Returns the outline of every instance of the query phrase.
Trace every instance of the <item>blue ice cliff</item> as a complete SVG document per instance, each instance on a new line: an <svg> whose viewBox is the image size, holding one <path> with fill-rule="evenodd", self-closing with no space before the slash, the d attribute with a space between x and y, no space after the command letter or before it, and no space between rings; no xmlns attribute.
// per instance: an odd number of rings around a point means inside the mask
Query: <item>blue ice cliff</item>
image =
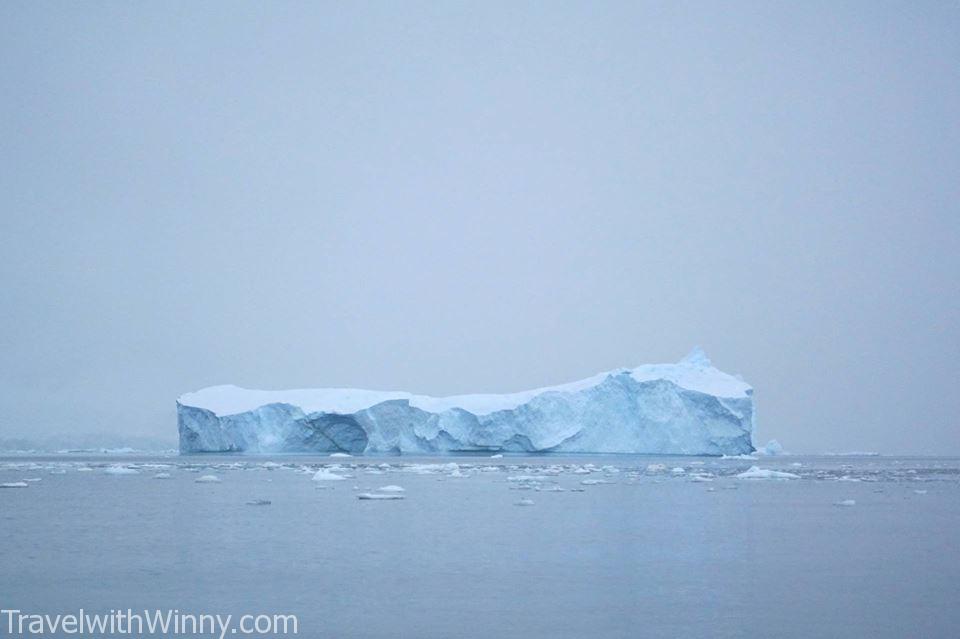
<svg viewBox="0 0 960 639"><path fill-rule="evenodd" d="M602 373L577 382L512 394L494 395L468 395L437 398L406 393L347 389L311 389L276 391L249 390L231 386L215 386L181 396L177 402L180 452L186 453L215 452L278 453L425 453L470 451L632 453L703 455L732 455L750 453L755 411L752 388L739 378L716 370L701 349L696 349L677 364L648 365Z"/></svg>

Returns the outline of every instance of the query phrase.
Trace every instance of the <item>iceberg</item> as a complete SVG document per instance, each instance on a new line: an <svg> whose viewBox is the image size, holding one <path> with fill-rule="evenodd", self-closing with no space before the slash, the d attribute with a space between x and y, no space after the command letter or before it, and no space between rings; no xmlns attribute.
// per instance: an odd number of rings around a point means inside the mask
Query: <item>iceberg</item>
<svg viewBox="0 0 960 639"><path fill-rule="evenodd" d="M699 347L676 364L653 364L602 373L580 381L511 394L480 394L437 398L409 393L348 389L250 390L230 385L215 386L180 396L177 402L180 453L225 452L258 454L273 453L342 453L346 454L399 453L491 452L635 453L695 455L739 455L751 453L755 411L752 387L740 378L717 370Z"/></svg>

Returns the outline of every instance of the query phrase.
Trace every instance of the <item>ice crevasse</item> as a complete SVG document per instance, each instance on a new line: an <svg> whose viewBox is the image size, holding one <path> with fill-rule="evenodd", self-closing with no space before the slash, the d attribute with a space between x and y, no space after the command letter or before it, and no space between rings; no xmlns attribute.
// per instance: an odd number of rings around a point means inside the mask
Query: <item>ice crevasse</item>
<svg viewBox="0 0 960 639"><path fill-rule="evenodd" d="M348 389L249 390L230 385L214 386L180 396L177 403L180 452L187 453L213 452L266 453L426 453L470 451L632 453L706 455L733 455L751 453L755 411L752 387L737 376L718 371L699 347L676 364L654 364L602 373L580 381L511 394L479 394L437 398L409 393Z"/></svg>

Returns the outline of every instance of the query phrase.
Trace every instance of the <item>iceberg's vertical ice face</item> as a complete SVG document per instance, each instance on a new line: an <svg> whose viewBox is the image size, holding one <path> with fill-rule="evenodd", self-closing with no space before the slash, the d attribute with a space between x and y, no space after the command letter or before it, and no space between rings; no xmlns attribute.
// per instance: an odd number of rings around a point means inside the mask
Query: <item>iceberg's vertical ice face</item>
<svg viewBox="0 0 960 639"><path fill-rule="evenodd" d="M181 452L239 452L262 453L293 452L406 452L488 451L649 453L704 455L734 455L752 452L754 405L752 388L740 379L715 369L700 348L676 364L650 365L614 371L569 384L506 395L471 395L435 398L407 393L341 389L259 391L219 385L179 397L178 414Z"/></svg>

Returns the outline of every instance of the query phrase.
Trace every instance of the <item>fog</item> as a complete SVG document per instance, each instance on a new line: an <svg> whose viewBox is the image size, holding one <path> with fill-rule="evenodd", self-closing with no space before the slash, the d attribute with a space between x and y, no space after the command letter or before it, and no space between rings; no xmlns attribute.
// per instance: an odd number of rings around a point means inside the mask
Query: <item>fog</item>
<svg viewBox="0 0 960 639"><path fill-rule="evenodd" d="M960 453L960 16L958 3L662 3L65 3L11 2L0 4L0 376L0 439L70 437L101 433L176 441L176 396L221 382L254 388L346 386L445 394L513 391L579 379L605 369L678 360L699 344L721 370L742 374L756 389L759 443L775 437L793 452L871 450L886 453Z"/></svg>

